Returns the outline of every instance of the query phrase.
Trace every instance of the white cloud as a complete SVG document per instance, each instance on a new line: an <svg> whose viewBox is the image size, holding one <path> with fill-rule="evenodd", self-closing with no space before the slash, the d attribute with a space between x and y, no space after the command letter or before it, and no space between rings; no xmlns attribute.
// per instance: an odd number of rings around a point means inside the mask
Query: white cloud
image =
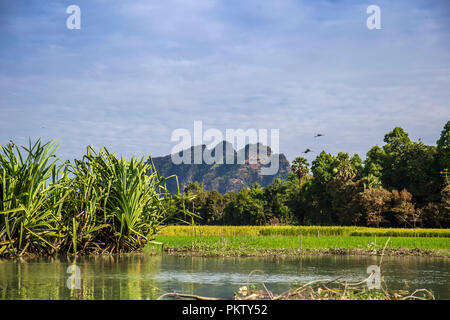
<svg viewBox="0 0 450 320"><path fill-rule="evenodd" d="M374 144L382 142L383 135L399 124L414 137L421 137L427 143L434 143L449 115L450 60L444 43L440 41L449 27L444 28L433 9L406 11L411 2L384 3L383 9L383 33L371 33L365 28L364 9L359 17L361 6L349 1L341 6L325 1L311 3L305 2L254 1L230 4L221 1L111 2L80 2L86 27L76 34L46 25L44 35L20 26L32 18L20 14L12 32L15 39L4 38L5 50L0 51L0 112L0 142L11 138L24 140L33 137L60 138L63 157L70 158L83 152L87 144L105 146L126 156L167 154L171 151L170 133L177 128L192 128L194 120L203 120L205 126L219 128L279 128L282 150L291 160L309 146L314 152L313 157L323 149L335 153L339 151L357 152L363 155ZM22 37L31 41L26 46L34 50L23 51ZM312 138L318 131L326 135L318 139ZM424 28L412 28L424 21ZM55 7L48 12L58 12Z"/></svg>

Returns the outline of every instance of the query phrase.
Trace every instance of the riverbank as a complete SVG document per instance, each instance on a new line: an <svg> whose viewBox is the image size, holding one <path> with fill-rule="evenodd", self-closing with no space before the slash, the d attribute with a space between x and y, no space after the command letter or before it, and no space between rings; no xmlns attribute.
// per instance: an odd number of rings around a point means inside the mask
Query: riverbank
<svg viewBox="0 0 450 320"><path fill-rule="evenodd" d="M170 255L216 257L235 257L252 256L256 257L275 256L322 255L356 255L379 256L388 239L390 240L385 250L385 256L407 256L450 257L450 229L408 229L324 226L190 226L167 226L160 231L153 241L148 242L145 246L134 250L117 252L106 248L100 248L96 251L86 252L82 250L78 251L78 256L93 255L132 254L159 254L163 252ZM54 256L58 253L49 254L38 252L25 252L20 258L34 258L42 256ZM60 252L59 254L73 256L73 253Z"/></svg>
<svg viewBox="0 0 450 320"><path fill-rule="evenodd" d="M418 256L441 257L450 257L450 238L377 237L359 236L240 236L170 236L160 235L154 239L162 245L150 243L144 248L144 253L159 253L162 249L165 253L173 255L214 256L228 257L233 256L239 257L244 256L287 256L310 255L367 255L376 256L380 255L388 239L390 238L383 255L392 256Z"/></svg>

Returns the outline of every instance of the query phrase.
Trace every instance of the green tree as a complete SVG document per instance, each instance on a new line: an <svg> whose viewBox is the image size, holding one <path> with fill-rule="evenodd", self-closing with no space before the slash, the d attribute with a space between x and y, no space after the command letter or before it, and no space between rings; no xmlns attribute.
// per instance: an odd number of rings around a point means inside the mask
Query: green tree
<svg viewBox="0 0 450 320"><path fill-rule="evenodd" d="M217 224L222 222L225 204L224 198L217 190L213 190L208 192L207 193L204 209L203 210L205 219L208 224Z"/></svg>
<svg viewBox="0 0 450 320"><path fill-rule="evenodd" d="M447 122L442 131L439 140L435 143L437 143L436 158L437 172L442 173L446 169L450 170L450 121Z"/></svg>
<svg viewBox="0 0 450 320"><path fill-rule="evenodd" d="M292 172L297 175L299 182L299 189L301 192L302 188L302 185L304 178L308 175L309 171L309 163L308 163L306 158L300 157L296 157L293 161L291 167Z"/></svg>
<svg viewBox="0 0 450 320"><path fill-rule="evenodd" d="M372 175L378 178L381 178L386 159L386 153L383 148L382 148L377 145L373 147L367 152L365 161L364 162L364 176Z"/></svg>
<svg viewBox="0 0 450 320"><path fill-rule="evenodd" d="M377 171L381 166L381 180L385 188L398 190L407 189L413 196L413 201L423 204L430 200L429 196L437 193L437 185L433 176L433 169L436 150L435 146L427 146L421 141L415 142L411 141L407 133L401 127L396 127L390 133L386 134L384 140L386 143L383 147L384 154L378 149L373 149L368 160L366 160L366 164L372 167L365 170L377 176Z"/></svg>
<svg viewBox="0 0 450 320"><path fill-rule="evenodd" d="M339 152L335 159L333 166L333 178L327 184L327 191L331 197L331 204L332 218L333 222L346 225L356 225L360 223L361 213L358 199L358 195L362 188L362 184L359 178L362 172L362 162L360 157L356 153L351 159L348 153Z"/></svg>
<svg viewBox="0 0 450 320"><path fill-rule="evenodd" d="M288 205L290 192L288 189L293 184L286 181L282 181L279 179L275 179L272 184L264 188L264 198L266 205L266 210L265 210L268 214L268 218L271 216L277 219L275 220L284 224L291 224L296 223L296 219L294 214L291 210ZM297 196L299 192L297 183L295 186L296 192Z"/></svg>
<svg viewBox="0 0 450 320"><path fill-rule="evenodd" d="M310 185L308 189L307 196L309 200L308 207L305 217L305 221L309 224L317 224L324 225L333 224L331 205L332 198L329 192L327 192L327 185L333 178L337 171L337 169L335 170L336 159L330 154L324 151L322 151L312 162L311 170L313 174L313 177Z"/></svg>
<svg viewBox="0 0 450 320"><path fill-rule="evenodd" d="M234 196L229 195L229 201L226 206L224 210L226 217L226 222L238 225L264 225L267 221L266 215L264 211L264 202L251 196L251 190L248 188L243 188L239 193Z"/></svg>

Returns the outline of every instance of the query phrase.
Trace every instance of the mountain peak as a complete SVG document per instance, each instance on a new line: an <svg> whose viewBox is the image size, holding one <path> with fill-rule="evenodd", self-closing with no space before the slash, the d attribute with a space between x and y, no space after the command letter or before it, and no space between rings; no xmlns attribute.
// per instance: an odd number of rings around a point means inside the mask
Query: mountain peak
<svg viewBox="0 0 450 320"><path fill-rule="evenodd" d="M230 191L238 191L245 187L251 187L255 182L264 187L268 185L276 178L287 178L290 171L290 165L284 154L278 154L279 165L278 172L273 175L261 175L261 168L266 166L267 158L276 156L269 147L261 143L251 144L247 144L237 152L229 141L223 140L212 149L208 149L210 155L214 158L216 151L222 149L223 155L223 164L212 162L205 162L204 156L201 163L197 164L194 163L194 151L201 151L203 157L207 148L204 144L191 147L181 151L177 154L182 157L185 151L191 151L191 163L174 164L171 155L160 157L156 157L152 159L157 170L164 176L170 176L174 174L178 177L181 192L188 183L195 181L203 183L205 190L217 190L222 193ZM175 178L167 180L169 192L175 193L178 191ZM227 161L227 151L232 153L231 161Z"/></svg>

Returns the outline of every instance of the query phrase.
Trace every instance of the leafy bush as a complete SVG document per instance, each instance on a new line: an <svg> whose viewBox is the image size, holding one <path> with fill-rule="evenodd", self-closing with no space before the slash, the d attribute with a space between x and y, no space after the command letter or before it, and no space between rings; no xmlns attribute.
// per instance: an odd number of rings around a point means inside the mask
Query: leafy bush
<svg viewBox="0 0 450 320"><path fill-rule="evenodd" d="M54 142L43 144L39 141L24 149L26 158L19 148L9 144L8 148L1 147L0 166L0 255L20 256L26 253L51 254L59 252L78 252L129 251L142 248L151 237L159 230L160 226L170 215L164 203L173 196L168 194L165 184L166 178L161 177L156 169L144 159L132 158L130 162L115 155L102 148L98 154L89 146L82 160L60 164L54 154L57 148Z"/></svg>

